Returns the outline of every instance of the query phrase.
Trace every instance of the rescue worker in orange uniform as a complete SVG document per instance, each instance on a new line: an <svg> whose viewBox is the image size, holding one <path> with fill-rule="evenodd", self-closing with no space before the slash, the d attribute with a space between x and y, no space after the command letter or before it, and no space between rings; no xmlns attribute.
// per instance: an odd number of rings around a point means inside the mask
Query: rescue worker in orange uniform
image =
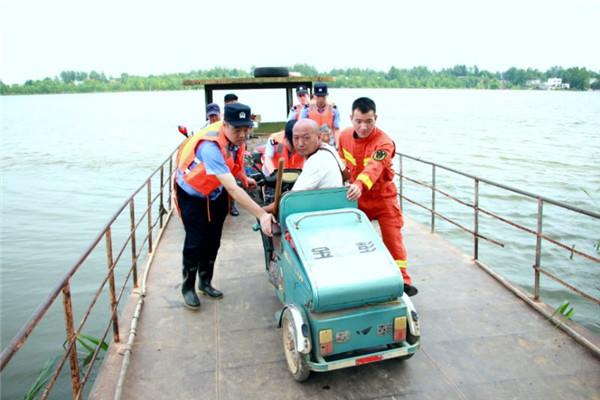
<svg viewBox="0 0 600 400"><path fill-rule="evenodd" d="M403 219L397 196L397 189L394 183L394 174L392 160L395 154L395 145L392 139L375 125L377 117L375 102L369 98L361 97L353 101L351 120L353 126L341 132L339 142L339 154L345 162L350 174L350 184L347 195L349 200L358 200L358 207L372 220L378 220L381 230L383 242L396 262L402 274L404 282L404 291L410 296L416 295L418 291L416 287L412 285L412 280L406 269L406 253L401 232L403 224Z"/></svg>
<svg viewBox="0 0 600 400"><path fill-rule="evenodd" d="M330 133L330 142L327 144L334 145L338 149L339 137L339 129L340 125L339 120L339 113L336 106L327 102L328 91L327 84L320 82L314 84L314 94L316 98L316 102L308 107L304 108L302 112L301 118L308 118L314 120L320 128L322 133L326 132L325 126L326 128L327 126Z"/></svg>
<svg viewBox="0 0 600 400"><path fill-rule="evenodd" d="M288 121L284 131L277 132L271 135L266 143L262 161L263 165L263 172L266 176L271 175L278 165L278 160L283 157L284 160L284 168L288 169L302 169L304 162L304 157L299 154L294 150L293 143L293 127L296 121L297 120L293 119Z"/></svg>
<svg viewBox="0 0 600 400"><path fill-rule="evenodd" d="M302 113L305 108L309 107L309 101L308 90L306 86L300 86L296 88L296 95L298 100L298 104L293 105L288 115L288 121L293 120L300 120Z"/></svg>
<svg viewBox="0 0 600 400"><path fill-rule="evenodd" d="M237 185L236 177L246 186L255 186L256 182L251 178L246 177L244 170L244 161L245 141L252 124L250 107L240 103L225 105L223 124L219 129L206 132L204 135L194 135L183 142L178 151L175 178L175 199L185 230L185 239L183 248L182 293L187 308L196 309L200 308L200 301L195 291L196 273L199 278L199 291L212 298L219 298L223 296L222 292L214 288L211 283L225 219L229 211L229 196L236 200L240 205L260 220L262 230L267 236L271 236L271 224L273 217L252 200L244 190Z"/></svg>

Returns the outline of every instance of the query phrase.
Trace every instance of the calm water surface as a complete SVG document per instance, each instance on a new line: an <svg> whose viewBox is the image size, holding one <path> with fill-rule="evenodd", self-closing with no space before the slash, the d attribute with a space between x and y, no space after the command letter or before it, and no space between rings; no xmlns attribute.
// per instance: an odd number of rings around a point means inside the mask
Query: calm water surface
<svg viewBox="0 0 600 400"><path fill-rule="evenodd" d="M194 129L201 125L203 114L203 91L121 93L0 97L1 163L0 275L1 305L1 342L4 347L124 201L182 140L175 127L180 123ZM600 208L600 93L502 91L361 89L333 89L330 96L341 111L343 125L349 125L350 104L357 96L371 96L378 104L379 125L396 139L398 151L495 181L598 212ZM481 233L504 243L504 247L481 243L480 258L516 283L531 289L535 238L482 216ZM57 353L54 338L64 334L63 317L58 308L2 376L2 397L19 398L28 390L45 360ZM600 239L600 223L547 205L545 209L544 232L583 251L593 253L595 240ZM600 268L546 243L541 264L595 296L600 296ZM536 202L521 196L481 185L481 206L535 230ZM574 299L558 286L543 279L545 299L555 306L568 299L576 305L575 319L600 333L600 306ZM273 105L274 93L240 92L239 96L266 120L281 118L285 109ZM97 289L97 276L105 272L105 260L98 254L98 265L82 272L73 285L76 311L81 308L77 301ZM473 181L438 171L436 185L470 203L473 199ZM473 222L472 211L438 195L437 209L470 229ZM467 253L472 253L472 238L452 225L438 220L435 228ZM414 162L404 161L405 174L431 182L431 168ZM430 205L431 193L407 184L404 194ZM406 214L426 224L430 217L416 207L405 204ZM100 336L99 326L91 324L91 333ZM66 392L64 388L57 390L57 399ZM284 104L283 94L274 100Z"/></svg>

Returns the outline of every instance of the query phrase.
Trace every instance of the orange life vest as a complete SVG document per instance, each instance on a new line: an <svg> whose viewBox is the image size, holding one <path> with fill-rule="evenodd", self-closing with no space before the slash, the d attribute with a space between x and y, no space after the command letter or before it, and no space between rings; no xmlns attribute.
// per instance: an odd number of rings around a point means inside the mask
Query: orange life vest
<svg viewBox="0 0 600 400"><path fill-rule="evenodd" d="M205 141L211 141L217 144L222 154L226 164L233 176L241 178L245 184L246 179L244 168L244 160L245 144L242 144L237 151L237 156L234 160L232 151L229 149L230 143L226 137L222 126L218 131L209 131L204 135L194 135L184 141L180 146L177 157L177 168L183 175L183 180L195 190L207 196L222 184L215 175L207 175L204 164L196 157L196 151L199 145Z"/></svg>
<svg viewBox="0 0 600 400"><path fill-rule="evenodd" d="M272 160L275 167L278 165L278 160L282 157L284 160L284 168L295 169L302 169L304 161L304 157L300 156L297 152L290 154L287 148L283 142L284 138L284 131L280 131L273 134L269 137L269 140L274 147L275 145L275 151Z"/></svg>
<svg viewBox="0 0 600 400"><path fill-rule="evenodd" d="M309 107L307 117L315 121L318 125L320 127L324 125L328 125L332 133L334 130L334 110L331 104L327 104L324 109L322 113L318 111L318 107L314 104Z"/></svg>
<svg viewBox="0 0 600 400"><path fill-rule="evenodd" d="M392 139L380 129L375 127L373 132L366 138L355 138L353 128L346 128L340 135L340 146L339 153L341 157L345 162L350 172L350 179L352 183L360 181L367 190L363 192L361 199L365 200L369 198L382 198L395 197L397 193L396 186L394 182L394 175L392 159L395 155L395 145Z"/></svg>

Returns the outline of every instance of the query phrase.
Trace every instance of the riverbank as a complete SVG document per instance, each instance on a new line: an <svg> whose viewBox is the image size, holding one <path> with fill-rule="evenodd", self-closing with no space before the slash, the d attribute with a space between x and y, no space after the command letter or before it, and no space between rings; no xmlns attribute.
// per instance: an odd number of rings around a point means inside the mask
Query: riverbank
<svg viewBox="0 0 600 400"><path fill-rule="evenodd" d="M405 69L393 67L386 71L352 68L319 71L314 67L303 64L296 64L288 69L304 76L332 76L337 79L328 86L335 88L349 88L440 89L534 89L543 86L543 82L552 82L551 88L568 87L568 90L579 91L591 89L600 90L600 71L591 71L584 68L573 67L567 68L555 67L543 72L532 68L522 69L513 67L503 72L492 72L480 69L476 66L457 65L437 71L421 66ZM76 93L182 90L190 90L182 85L184 79L207 79L216 77L231 78L246 78L252 76L253 72L234 69L213 68L209 70L201 70L182 73L142 76L135 76L123 73L119 76L109 77L101 72L62 71L58 76L35 80L29 80L22 84L7 84L0 82L0 95ZM556 79L561 79L560 84L556 85Z"/></svg>

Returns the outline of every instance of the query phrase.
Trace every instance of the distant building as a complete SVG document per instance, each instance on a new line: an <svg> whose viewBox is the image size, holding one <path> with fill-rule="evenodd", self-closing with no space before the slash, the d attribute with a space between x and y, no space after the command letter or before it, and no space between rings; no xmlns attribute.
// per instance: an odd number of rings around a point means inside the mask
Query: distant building
<svg viewBox="0 0 600 400"><path fill-rule="evenodd" d="M527 80L526 82L526 86L531 87L539 87L541 84L541 80L539 79L534 79L532 80Z"/></svg>
<svg viewBox="0 0 600 400"><path fill-rule="evenodd" d="M550 78L546 81L548 82L543 83L538 87L541 89L548 90L565 89L569 89L571 84L562 82L562 78L558 78L554 77L556 78Z"/></svg>
<svg viewBox="0 0 600 400"><path fill-rule="evenodd" d="M551 88L559 88L562 84L562 78L549 78L547 81L547 85Z"/></svg>

